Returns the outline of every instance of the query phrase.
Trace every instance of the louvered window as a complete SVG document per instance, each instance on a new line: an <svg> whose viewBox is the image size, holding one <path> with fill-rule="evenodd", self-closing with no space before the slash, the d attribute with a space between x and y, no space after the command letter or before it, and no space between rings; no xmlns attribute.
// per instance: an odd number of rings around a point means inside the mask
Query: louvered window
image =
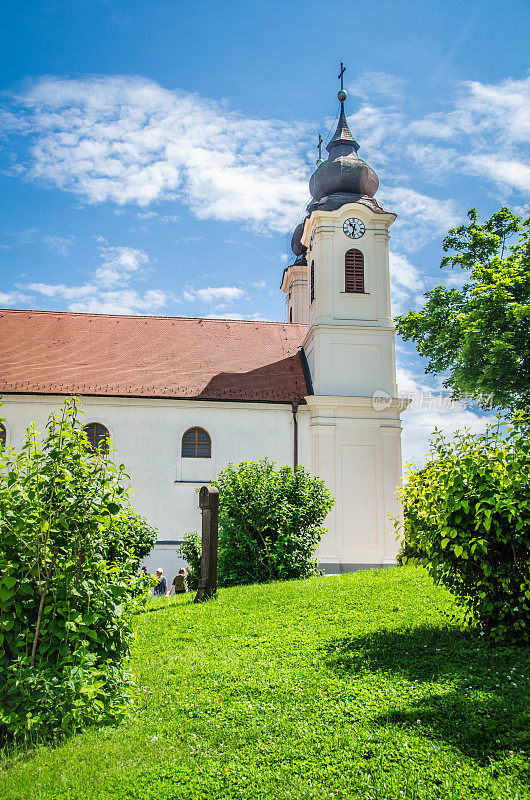
<svg viewBox="0 0 530 800"><path fill-rule="evenodd" d="M358 293L364 293L364 256L358 249L349 249L345 256L345 292Z"/></svg>
<svg viewBox="0 0 530 800"><path fill-rule="evenodd" d="M314 301L315 297L315 276L314 261L311 262L310 275L310 300L311 304Z"/></svg>
<svg viewBox="0 0 530 800"><path fill-rule="evenodd" d="M83 428L87 436L91 450L96 451L100 451L106 453L108 452L108 443L109 433L106 427L100 423L90 423Z"/></svg>
<svg viewBox="0 0 530 800"><path fill-rule="evenodd" d="M183 458L211 458L211 440L209 434L203 429L198 427L194 427L187 430L182 437L182 448L181 452Z"/></svg>
<svg viewBox="0 0 530 800"><path fill-rule="evenodd" d="M0 423L0 446L4 446L5 448L7 436L6 433L6 429L4 425Z"/></svg>

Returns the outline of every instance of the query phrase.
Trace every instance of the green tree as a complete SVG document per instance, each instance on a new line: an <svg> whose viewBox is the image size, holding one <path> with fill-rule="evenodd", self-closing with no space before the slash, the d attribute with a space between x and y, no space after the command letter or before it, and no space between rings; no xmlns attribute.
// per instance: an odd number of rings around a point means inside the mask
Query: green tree
<svg viewBox="0 0 530 800"><path fill-rule="evenodd" d="M324 519L333 506L334 499L322 480L311 476L302 465L294 470L287 466L279 468L266 458L255 462L243 462L236 467L231 464L221 471L215 484L219 490L220 503L219 514L219 585L230 585L306 577L315 572L316 566L313 555L326 529L322 527Z"/></svg>
<svg viewBox="0 0 530 800"><path fill-rule="evenodd" d="M511 639L530 643L530 439L527 420L518 414L514 420L490 427L482 434L461 433L451 443L438 431L431 445L430 458L424 467L410 471L401 493L404 516L403 528L396 522L397 529L403 537L401 562L420 560L436 582L448 586L467 613L468 620L479 625L496 640Z"/></svg>
<svg viewBox="0 0 530 800"><path fill-rule="evenodd" d="M188 564L187 583L188 591L197 591L201 572L202 538L198 532L194 531L185 533L182 542L176 550L177 554Z"/></svg>
<svg viewBox="0 0 530 800"><path fill-rule="evenodd" d="M72 398L50 416L42 439L34 425L29 428L21 451L0 447L0 674L0 735L27 741L69 733L92 723L112 722L124 712L130 680L125 669L132 635L132 612L145 590L137 571L139 557L153 545L157 533L130 506L123 465L116 467L103 451L91 451L79 417L80 410Z"/></svg>
<svg viewBox="0 0 530 800"><path fill-rule="evenodd" d="M479 223L477 210L471 209L468 213L470 224L451 229L443 244L444 252L449 253L441 261L441 267L460 268L468 274L462 288L437 287L426 293L427 303L420 311L412 311L396 318L396 328L404 339L414 341L420 354L429 359L426 371L432 373L450 372L444 385L451 388L455 396L472 395L480 402L491 396L495 406L517 409L530 407L530 219L526 220L503 207L483 224Z"/></svg>

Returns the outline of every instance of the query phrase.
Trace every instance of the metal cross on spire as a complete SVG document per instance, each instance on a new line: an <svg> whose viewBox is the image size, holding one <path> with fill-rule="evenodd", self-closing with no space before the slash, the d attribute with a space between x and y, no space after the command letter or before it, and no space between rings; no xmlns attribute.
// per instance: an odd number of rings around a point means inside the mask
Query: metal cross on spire
<svg viewBox="0 0 530 800"><path fill-rule="evenodd" d="M342 91L344 89L343 80L343 76L346 70L342 61L340 63L340 72L338 76L341 82L341 86L340 87Z"/></svg>
<svg viewBox="0 0 530 800"><path fill-rule="evenodd" d="M339 100L341 103L341 107L343 110L343 105L347 97L347 93L344 87L344 78L343 78L346 68L341 60L340 65L340 71L338 77L340 80L340 89L337 95Z"/></svg>
<svg viewBox="0 0 530 800"><path fill-rule="evenodd" d="M317 147L319 156L318 154L318 157L320 161L322 157L321 150L323 142L323 139L320 133L319 132L319 137Z"/></svg>

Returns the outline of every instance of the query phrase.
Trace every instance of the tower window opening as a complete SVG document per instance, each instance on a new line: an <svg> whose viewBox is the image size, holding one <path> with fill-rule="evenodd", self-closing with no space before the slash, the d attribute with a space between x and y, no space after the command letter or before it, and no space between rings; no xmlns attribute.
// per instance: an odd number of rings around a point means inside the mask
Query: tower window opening
<svg viewBox="0 0 530 800"><path fill-rule="evenodd" d="M311 262L310 275L310 300L311 304L314 301L315 297L315 276L314 261Z"/></svg>
<svg viewBox="0 0 530 800"><path fill-rule="evenodd" d="M182 447L181 454L183 458L211 458L211 439L208 433L203 429L199 427L194 427L187 430L182 437Z"/></svg>
<svg viewBox="0 0 530 800"><path fill-rule="evenodd" d="M289 322L292 323L293 321L293 312L292 305L289 310Z"/></svg>
<svg viewBox="0 0 530 800"><path fill-rule="evenodd" d="M345 255L345 292L354 293L364 293L364 257L361 251L354 249L349 249Z"/></svg>

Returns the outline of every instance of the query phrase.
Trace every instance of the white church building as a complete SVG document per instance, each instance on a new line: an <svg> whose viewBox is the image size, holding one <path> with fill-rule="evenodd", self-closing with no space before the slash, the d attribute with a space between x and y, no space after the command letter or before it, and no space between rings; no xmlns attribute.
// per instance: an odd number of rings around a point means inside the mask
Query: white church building
<svg viewBox="0 0 530 800"><path fill-rule="evenodd" d="M311 201L293 236L294 262L284 270L281 288L286 294L287 322L262 322L178 317L130 316L23 310L0 310L0 394L3 398L1 437L8 446L21 447L26 427L34 420L42 431L50 411L68 396L80 396L91 441L95 443L109 435L117 452L111 456L125 465L131 479L134 508L159 529L159 541L146 563L151 570L161 565L170 579L179 563L175 550L186 531L201 529L196 489L214 478L226 464L268 457L279 465L306 465L313 474L321 476L336 498L317 556L327 573L394 564L398 546L390 516L401 513L395 489L401 481L400 412L403 408L397 393L393 325L391 320L388 249L389 229L396 216L384 210L374 197L379 184L376 173L356 155L359 147L349 129L344 110L345 93L341 89L339 125L327 146L328 158L320 161L310 180Z"/></svg>

